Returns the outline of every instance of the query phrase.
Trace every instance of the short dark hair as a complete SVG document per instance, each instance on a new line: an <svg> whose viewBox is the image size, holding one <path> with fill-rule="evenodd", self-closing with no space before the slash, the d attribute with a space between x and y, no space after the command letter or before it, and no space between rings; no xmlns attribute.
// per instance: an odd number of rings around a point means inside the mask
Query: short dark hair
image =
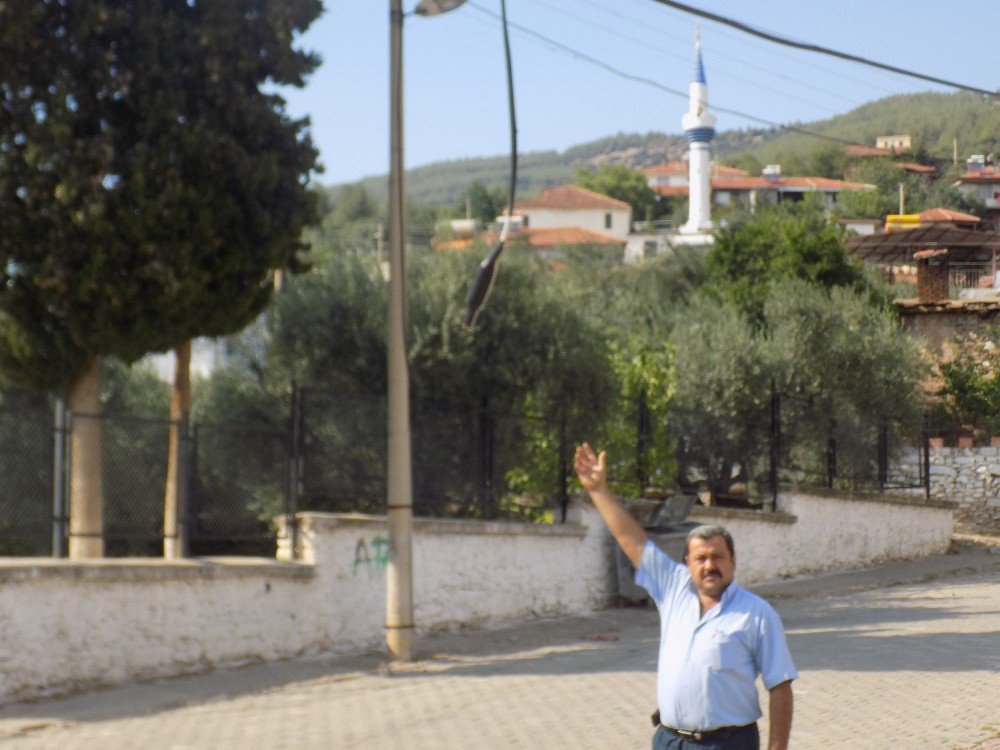
<svg viewBox="0 0 1000 750"><path fill-rule="evenodd" d="M723 538L732 557L735 558L734 543L731 534L723 527L719 525L701 525L691 530L688 534L685 543L684 559L687 559L690 543L692 539L700 539L704 541L709 541L715 538Z"/></svg>

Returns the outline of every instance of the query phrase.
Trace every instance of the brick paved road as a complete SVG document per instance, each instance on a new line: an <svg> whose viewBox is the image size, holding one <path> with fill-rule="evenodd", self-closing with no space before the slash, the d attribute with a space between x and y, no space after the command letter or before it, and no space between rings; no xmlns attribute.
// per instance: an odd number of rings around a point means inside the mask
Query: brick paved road
<svg viewBox="0 0 1000 750"><path fill-rule="evenodd" d="M423 659L405 668L387 668L378 656L300 660L93 692L67 699L0 708L0 746L5 750L262 750L350 748L432 749L501 748L646 748L650 734L646 717L653 706L657 633L655 611L626 609L496 630L454 634L420 641ZM853 574L769 586L764 590L782 614L802 677L796 685L796 713L792 747L800 750L1000 748L1000 612L1000 555L970 553Z"/></svg>

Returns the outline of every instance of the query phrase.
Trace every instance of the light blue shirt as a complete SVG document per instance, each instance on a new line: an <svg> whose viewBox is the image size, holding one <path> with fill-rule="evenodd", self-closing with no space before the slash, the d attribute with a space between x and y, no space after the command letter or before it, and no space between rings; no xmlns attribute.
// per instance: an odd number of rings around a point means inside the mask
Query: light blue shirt
<svg viewBox="0 0 1000 750"><path fill-rule="evenodd" d="M694 731L749 724L762 717L755 683L759 673L767 690L799 676L788 649L779 616L766 601L733 583L727 587L719 603L702 617L698 595L686 566L675 561L649 541L645 547L635 581L649 592L660 613L661 631L657 678L657 694L662 723L675 728Z"/></svg>

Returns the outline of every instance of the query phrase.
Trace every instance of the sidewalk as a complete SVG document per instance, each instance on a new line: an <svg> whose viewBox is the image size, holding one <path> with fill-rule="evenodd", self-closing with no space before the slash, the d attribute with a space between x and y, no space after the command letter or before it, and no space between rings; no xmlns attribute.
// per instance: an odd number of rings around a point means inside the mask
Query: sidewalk
<svg viewBox="0 0 1000 750"><path fill-rule="evenodd" d="M626 608L484 631L467 631L419 639L417 661L409 665L388 665L380 654L303 659L96 691L62 699L11 705L0 709L0 746L5 750L254 750L372 748L445 750L449 748L647 748L651 732L647 718L655 703L654 676L658 636L656 612L647 608ZM792 747L802 750L862 749L1000 750L1000 549L963 542L953 554L848 573L789 581L757 587L781 612L802 677L796 684L796 711Z"/></svg>

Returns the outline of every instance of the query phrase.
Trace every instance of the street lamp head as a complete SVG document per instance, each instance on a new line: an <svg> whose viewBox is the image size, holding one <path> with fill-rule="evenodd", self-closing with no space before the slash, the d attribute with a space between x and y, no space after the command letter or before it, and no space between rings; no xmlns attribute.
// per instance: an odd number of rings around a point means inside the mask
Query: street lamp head
<svg viewBox="0 0 1000 750"><path fill-rule="evenodd" d="M422 0L414 10L417 15L428 16L439 15L455 9L463 4L466 0Z"/></svg>

